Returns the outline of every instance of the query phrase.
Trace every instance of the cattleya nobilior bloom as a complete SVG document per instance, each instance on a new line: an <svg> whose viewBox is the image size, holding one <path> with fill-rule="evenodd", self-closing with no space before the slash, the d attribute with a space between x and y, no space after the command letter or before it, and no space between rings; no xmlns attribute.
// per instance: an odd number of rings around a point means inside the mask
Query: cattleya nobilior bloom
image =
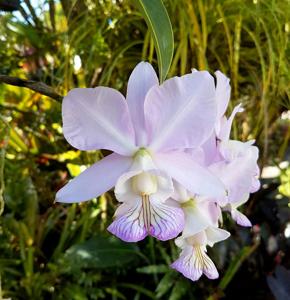
<svg viewBox="0 0 290 300"><path fill-rule="evenodd" d="M221 161L209 166L209 169L215 174L217 174L226 187L228 192L227 197L218 197L214 200L226 211L229 211L233 219L241 226L251 226L251 223L247 217L236 209L248 200L250 193L255 192L259 187L259 183L257 177L257 169L258 149L250 143L243 143L236 141L231 141L234 142L241 143L240 147L244 149L240 154L229 161Z"/></svg>
<svg viewBox="0 0 290 300"><path fill-rule="evenodd" d="M217 113L216 91L213 77L206 71L197 72L169 79L160 85L154 70L149 63L141 62L133 71L129 79L126 98L116 90L106 87L72 89L64 99L62 104L63 132L66 139L73 147L82 150L108 149L113 152L80 174L57 192L56 201L69 203L85 201L98 196L115 186L116 199L122 203L115 213L116 220L107 229L123 240L131 242L138 241L149 235L165 240L176 237L184 227L184 214L177 202L169 198L174 193L173 179L195 195L214 197L223 197L226 193L223 183L205 167L196 162L184 149L197 149L213 134Z"/></svg>
<svg viewBox="0 0 290 300"><path fill-rule="evenodd" d="M257 163L258 155L258 148L253 145L254 141L243 142L230 139L230 131L234 117L237 113L242 111L241 105L236 106L228 120L224 115L229 102L230 92L229 80L219 71L215 73L217 81L216 91L217 111L217 117L214 131L207 141L200 146L194 149L186 149L186 152L201 165L206 167L222 181L227 191L227 195L203 196L196 196L179 184L175 182L175 190L173 198L180 202L185 215L185 226L181 236L176 239L176 245L182 249L180 257L170 266L180 272L186 277L194 281L199 279L202 274L205 274L208 278L213 279L218 277L218 273L214 264L205 251L207 246L211 247L216 243L229 237L229 233L222 229L218 228L220 219L222 222L222 211L229 211L232 217L239 225L246 226L251 226L250 220L238 210L238 207L246 202L249 198L249 194L258 190L260 186L258 178L259 170Z"/></svg>
<svg viewBox="0 0 290 300"><path fill-rule="evenodd" d="M218 272L212 260L207 254L207 246L211 247L216 243L222 241L226 239L231 235L226 231L215 226L210 226L204 230L193 235L188 237L182 237L177 238L175 242L178 247L182 249L180 256L176 261L171 264L171 267L181 273L186 277L194 281L198 280L202 275L202 274L206 275L209 279L215 279L219 277Z"/></svg>
<svg viewBox="0 0 290 300"><path fill-rule="evenodd" d="M219 197L218 201L225 211L229 211L233 219L241 226L251 226L251 223L247 217L236 209L248 200L250 193L256 192L260 187L260 183L258 178L259 170L257 163L259 152L257 147L253 146L254 141L243 142L229 139L231 124L236 113L242 111L241 106L237 105L234 109L229 119L224 118L218 134L217 151L219 158L217 161L208 167L214 174L217 174L226 187L227 191L227 197Z"/></svg>
<svg viewBox="0 0 290 300"><path fill-rule="evenodd" d="M217 119L215 125L215 131L207 141L200 147L199 151L195 150L191 152L191 156L199 157L199 163L205 166L222 181L225 186L227 191L227 195L219 196L210 199L216 202L226 211L231 212L231 216L239 225L246 226L251 226L249 219L236 209L248 200L250 193L257 191L260 187L260 183L258 179L259 171L257 163L259 151L257 147L253 146L254 142L253 140L245 142L230 139L230 133L233 120L236 114L243 111L241 104L237 105L233 110L229 118L225 118L225 112L229 103L230 95L230 87L228 78L218 71L216 72L217 84L216 88L217 114Z"/></svg>
<svg viewBox="0 0 290 300"><path fill-rule="evenodd" d="M171 267L180 272L186 277L194 281L198 280L204 273L208 278L213 279L218 278L218 272L214 264L207 254L207 246L211 247L218 242L227 239L230 235L228 231L218 228L218 221L221 216L221 210L215 203L201 197L190 198L190 193L185 192L182 187L179 186L177 195L185 214L185 226L181 236L177 238L175 242L178 247L182 249L180 256L176 261L171 264ZM183 196L187 194L186 198Z"/></svg>

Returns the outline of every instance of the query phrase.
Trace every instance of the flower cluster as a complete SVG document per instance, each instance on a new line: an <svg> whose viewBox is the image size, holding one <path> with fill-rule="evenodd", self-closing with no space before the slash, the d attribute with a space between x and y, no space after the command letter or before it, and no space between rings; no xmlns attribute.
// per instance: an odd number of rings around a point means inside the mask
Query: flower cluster
<svg viewBox="0 0 290 300"><path fill-rule="evenodd" d="M71 90L63 101L62 111L64 136L71 145L80 150L108 149L113 152L83 172L57 192L56 201L69 203L85 201L99 196L115 186L115 195L120 204L116 211L114 220L107 230L126 242L137 242L149 235L163 241L175 238L181 233L176 240L176 245L181 248L180 257L170 266L192 280L198 280L203 274L212 279L219 277L216 267L206 253L207 247L228 238L230 233L218 227L222 219L222 211L230 212L231 217L241 226L251 226L250 220L236 209L249 199L249 194L259 189L259 170L257 165L258 149L253 145L254 141L243 142L230 139L230 132L234 115L243 109L238 105L227 120L225 116L230 97L229 79L218 70L213 77L209 72L193 70L190 74L169 79L160 85L154 69L149 63L141 62L134 69L129 79L126 99L117 91L108 87L80 88Z"/></svg>

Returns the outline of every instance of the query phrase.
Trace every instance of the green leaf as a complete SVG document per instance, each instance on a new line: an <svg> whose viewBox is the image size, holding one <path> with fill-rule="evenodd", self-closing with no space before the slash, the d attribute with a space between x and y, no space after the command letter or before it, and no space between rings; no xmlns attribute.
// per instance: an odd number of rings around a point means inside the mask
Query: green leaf
<svg viewBox="0 0 290 300"><path fill-rule="evenodd" d="M169 298L169 300L175 300L184 299L183 297L186 293L188 289L188 287L187 282L183 280L178 280L180 281L177 281L172 290L171 294Z"/></svg>
<svg viewBox="0 0 290 300"><path fill-rule="evenodd" d="M139 251L138 247L134 244L130 243L131 244L125 243L113 237L103 237L99 236L91 239L83 243L75 245L70 248L65 252L63 264L68 267L68 271L73 268L82 269L80 268L95 269L99 269L111 267L120 267L132 262L137 259L139 255Z"/></svg>
<svg viewBox="0 0 290 300"><path fill-rule="evenodd" d="M137 268L137 271L138 273L149 274L166 273L169 269L170 268L166 265L150 265L148 266Z"/></svg>
<svg viewBox="0 0 290 300"><path fill-rule="evenodd" d="M287 197L290 197L290 168L289 166L286 170L282 170L280 177L281 184L278 188L278 191L283 195Z"/></svg>
<svg viewBox="0 0 290 300"><path fill-rule="evenodd" d="M251 246L247 246L243 247L240 251L235 257L230 264L224 276L220 282L219 287L220 290L225 290L228 285L231 281L236 273L239 269L243 262L255 251L259 244L260 243L255 243L255 244Z"/></svg>
<svg viewBox="0 0 290 300"><path fill-rule="evenodd" d="M160 281L156 289L156 297L159 299L166 294L173 285L175 282L176 273L171 271L167 273L166 273L162 279Z"/></svg>
<svg viewBox="0 0 290 300"><path fill-rule="evenodd" d="M163 82L165 79L170 67L173 55L174 47L174 41L173 32L170 20L167 12L162 0L135 0L147 24L147 25L151 32L153 37L158 60L160 82Z"/></svg>

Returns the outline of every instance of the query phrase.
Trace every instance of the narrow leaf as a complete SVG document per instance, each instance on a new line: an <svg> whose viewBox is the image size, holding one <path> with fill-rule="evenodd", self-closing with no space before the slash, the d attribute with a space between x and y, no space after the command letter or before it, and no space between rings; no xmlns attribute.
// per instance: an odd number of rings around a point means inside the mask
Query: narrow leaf
<svg viewBox="0 0 290 300"><path fill-rule="evenodd" d="M170 20L167 12L162 0L135 0L146 22L148 27L151 32L153 37L158 60L160 82L163 82L165 79L170 67L173 55L174 47L174 43L173 32Z"/></svg>
<svg viewBox="0 0 290 300"><path fill-rule="evenodd" d="M137 272L140 273L147 274L151 274L166 273L169 269L167 265L148 265L150 266L140 267L142 268L137 268Z"/></svg>
<svg viewBox="0 0 290 300"><path fill-rule="evenodd" d="M219 287L220 290L225 290L228 285L231 281L236 273L239 269L243 262L255 251L259 244L260 243L255 243L255 244L251 246L247 246L243 247L237 255L230 264L224 276L220 282Z"/></svg>

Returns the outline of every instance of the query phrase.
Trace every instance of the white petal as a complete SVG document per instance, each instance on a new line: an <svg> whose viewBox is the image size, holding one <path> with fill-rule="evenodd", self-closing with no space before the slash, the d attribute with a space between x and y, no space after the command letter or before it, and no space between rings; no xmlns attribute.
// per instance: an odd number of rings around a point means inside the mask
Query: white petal
<svg viewBox="0 0 290 300"><path fill-rule="evenodd" d="M132 178L137 175L141 173L142 171L137 170L131 171L131 168L129 171L122 174L117 181L115 187L114 191L115 193L116 199L121 202L134 203L136 198L136 193L133 191L132 186Z"/></svg>
<svg viewBox="0 0 290 300"><path fill-rule="evenodd" d="M136 197L140 196L140 191L136 191L136 183L143 184L140 181L144 175L149 176L152 180L155 187L156 184L156 191L154 191L154 197L158 198L158 201L163 202L169 198L173 193L174 189L172 179L166 173L162 171L157 169L152 160L147 161L146 157L142 156L145 160L144 162L140 161L138 162L134 161L129 171L123 174L118 180L116 184L115 191L116 198L121 202L126 202L133 201Z"/></svg>
<svg viewBox="0 0 290 300"><path fill-rule="evenodd" d="M249 193L245 193L238 201L232 202L230 203L230 207L235 209L247 202L249 198Z"/></svg>
<svg viewBox="0 0 290 300"><path fill-rule="evenodd" d="M222 241L226 239L230 236L230 233L228 231L212 226L211 226L206 229L206 232L208 245L212 247L215 243Z"/></svg>
<svg viewBox="0 0 290 300"><path fill-rule="evenodd" d="M186 202L192 198L192 196L189 192L189 191L185 189L182 185L175 181L173 182L174 186L174 192L172 196L173 199L181 203L182 203Z"/></svg>
<svg viewBox="0 0 290 300"><path fill-rule="evenodd" d="M197 203L195 203L195 205L187 207L183 207L185 214L185 221L186 219L185 227L182 233L183 237L189 237L194 235L206 229L208 226L213 225L209 212L208 207L206 207ZM193 201L195 200L190 200Z"/></svg>

